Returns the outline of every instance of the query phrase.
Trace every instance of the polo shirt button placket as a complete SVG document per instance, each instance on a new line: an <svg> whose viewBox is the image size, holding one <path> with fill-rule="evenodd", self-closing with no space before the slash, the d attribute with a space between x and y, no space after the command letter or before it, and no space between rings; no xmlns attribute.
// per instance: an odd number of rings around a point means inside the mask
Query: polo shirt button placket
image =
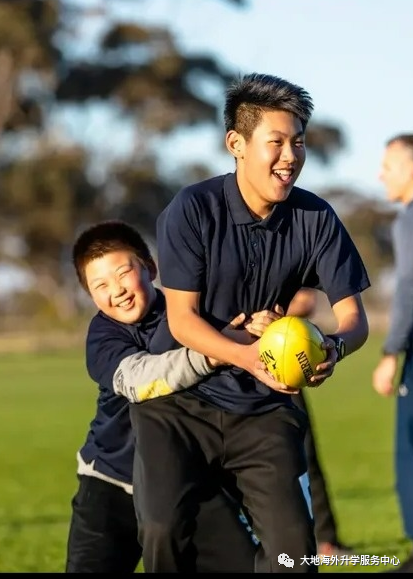
<svg viewBox="0 0 413 579"><path fill-rule="evenodd" d="M250 237L252 249L251 254L251 259L249 265L250 265L250 269L253 275L254 275L254 271L256 264L257 253L257 249L258 245L256 232L252 229Z"/></svg>

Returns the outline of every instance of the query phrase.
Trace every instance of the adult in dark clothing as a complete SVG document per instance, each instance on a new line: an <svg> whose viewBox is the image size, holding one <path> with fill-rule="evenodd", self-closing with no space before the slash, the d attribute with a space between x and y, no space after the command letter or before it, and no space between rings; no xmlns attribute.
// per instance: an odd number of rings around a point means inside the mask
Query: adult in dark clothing
<svg viewBox="0 0 413 579"><path fill-rule="evenodd" d="M390 326L385 340L381 359L373 373L373 386L378 393L384 396L397 395L396 433L395 454L396 486L404 529L407 537L413 541L413 323L413 258L411 249L413 225L413 134L401 134L390 139L386 146L382 162L381 179L386 188L388 200L393 203L401 203L402 209L394 222L393 237L395 261L395 291L391 311ZM409 557L395 572L413 572L413 550ZM396 382L400 360L402 364L400 383Z"/></svg>

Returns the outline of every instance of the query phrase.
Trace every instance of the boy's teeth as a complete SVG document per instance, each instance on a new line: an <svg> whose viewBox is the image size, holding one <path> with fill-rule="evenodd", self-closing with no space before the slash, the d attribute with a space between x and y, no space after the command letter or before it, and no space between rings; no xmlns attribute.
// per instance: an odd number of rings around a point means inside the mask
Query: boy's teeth
<svg viewBox="0 0 413 579"><path fill-rule="evenodd" d="M290 178L292 174L291 171L276 171L275 174L282 180L286 180Z"/></svg>

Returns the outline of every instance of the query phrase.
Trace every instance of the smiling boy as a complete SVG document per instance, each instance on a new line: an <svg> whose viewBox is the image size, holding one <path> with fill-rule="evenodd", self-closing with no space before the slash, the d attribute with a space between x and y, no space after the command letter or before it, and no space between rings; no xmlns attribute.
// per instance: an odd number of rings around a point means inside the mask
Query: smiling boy
<svg viewBox="0 0 413 579"><path fill-rule="evenodd" d="M224 113L227 149L235 161L236 171L187 186L178 192L160 216L157 223L158 265L166 300L170 332L178 342L205 355L222 357L228 364L205 377L190 391L135 407L131 416L137 427L136 452L147 465L135 480L139 505L139 528L146 570L151 572L194 568L186 553L191 528L180 523L196 512L199 487L212 466L235 481L253 521L254 530L261 541L256 556L255 572L316 572L315 564L302 564L303 557L313 562L317 552L305 478L307 468L304 450L305 418L292 402L288 385L278 383L257 365L258 349L246 349L219 333L236 312L250 313L279 305L285 310L300 287L319 288L327 294L338 326L333 334L324 336L328 359L318 367L312 383L319 385L333 373L336 362L360 348L368 337L368 325L360 293L369 286L368 276L354 243L332 207L322 198L295 185L305 161L305 131L314 107L310 96L304 89L286 80L266 74L252 73L234 81L227 89ZM167 485L150 458L154 442L165 463L170 465ZM286 569L278 562L278 554L285 553L296 562L293 569ZM155 420L162 412L162 421Z"/></svg>
<svg viewBox="0 0 413 579"><path fill-rule="evenodd" d="M80 234L73 247L73 261L80 284L92 299L98 310L89 326L86 343L86 363L89 376L99 386L96 413L91 421L85 441L77 455L79 487L72 501L72 511L67 550L66 573L96 572L133 573L141 557L142 549L137 540L138 532L132 493L134 438L129 415L129 403L139 403L165 396L189 387L214 370L219 362L185 348L162 352L156 355L149 353L150 346L165 312L164 295L152 284L158 272L147 245L135 228L121 221L107 221L92 226ZM196 543L198 572L252 572L256 547L253 537L239 518L239 508L227 494L222 492L217 482L211 478L207 485L209 489L209 500L202 505L197 520ZM258 329L276 318L275 314L263 312L254 326ZM159 460L164 477L169 477L165 465ZM155 448L151 460L158 461ZM243 320L241 316L234 320L234 325Z"/></svg>

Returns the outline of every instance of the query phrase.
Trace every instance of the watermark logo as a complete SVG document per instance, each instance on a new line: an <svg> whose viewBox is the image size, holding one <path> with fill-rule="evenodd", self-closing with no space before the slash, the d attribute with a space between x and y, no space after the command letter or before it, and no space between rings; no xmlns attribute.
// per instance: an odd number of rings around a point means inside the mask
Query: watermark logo
<svg viewBox="0 0 413 579"><path fill-rule="evenodd" d="M354 566L358 565L365 566L377 566L381 565L397 567L400 563L400 560L394 556L381 556L369 555L360 554L362 555L324 556L314 556L301 558L301 562L300 565L314 565L318 566L322 565L333 566L331 565L348 566Z"/></svg>
<svg viewBox="0 0 413 579"><path fill-rule="evenodd" d="M278 563L287 567L292 568L294 567L294 560L289 557L286 553L281 553L283 554L278 555Z"/></svg>

